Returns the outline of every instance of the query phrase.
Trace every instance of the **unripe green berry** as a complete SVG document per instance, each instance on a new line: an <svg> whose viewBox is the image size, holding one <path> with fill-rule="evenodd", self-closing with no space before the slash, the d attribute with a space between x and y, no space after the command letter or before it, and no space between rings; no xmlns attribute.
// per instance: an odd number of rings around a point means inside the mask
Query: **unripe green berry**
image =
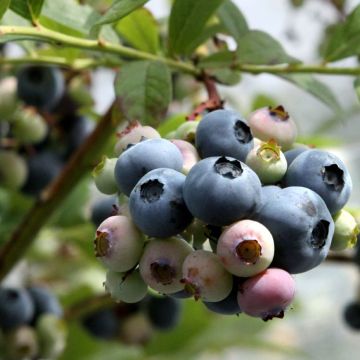
<svg viewBox="0 0 360 360"><path fill-rule="evenodd" d="M31 108L27 108L17 112L14 116L12 123L12 130L15 137L23 144L35 144L40 142L46 137L48 130L47 124L43 118Z"/></svg>
<svg viewBox="0 0 360 360"><path fill-rule="evenodd" d="M195 140L195 136L197 127L199 123L199 121L186 121L179 126L175 132L174 137L177 139L179 139L187 141L193 144L194 144Z"/></svg>
<svg viewBox="0 0 360 360"><path fill-rule="evenodd" d="M286 159L280 148L275 141L271 140L258 146L253 148L248 154L246 158L246 163L258 176L263 184L272 184L276 183L282 179L286 172L287 168L287 164Z"/></svg>
<svg viewBox="0 0 360 360"><path fill-rule="evenodd" d="M40 358L45 359L57 359L64 350L66 345L67 329L65 322L61 319L59 319L56 315L50 314L42 314L38 319L36 325L36 329L39 341L40 354Z"/></svg>
<svg viewBox="0 0 360 360"><path fill-rule="evenodd" d="M118 158L108 158L104 156L98 165L94 169L92 173L94 180L96 186L99 191L105 194L110 195L115 194L118 190L114 175L114 171L117 159Z"/></svg>
<svg viewBox="0 0 360 360"><path fill-rule="evenodd" d="M106 275L106 280L104 284L106 291L110 293L111 297L116 301L122 301L126 303L135 303L140 301L146 296L147 292L147 286L143 280L139 272L139 269L136 269L128 273L121 273L112 271L108 271Z"/></svg>
<svg viewBox="0 0 360 360"><path fill-rule="evenodd" d="M0 150L0 186L8 189L15 190L20 189L24 184L27 178L28 174L28 168L25 160L19 155L15 152L10 150Z"/></svg>
<svg viewBox="0 0 360 360"><path fill-rule="evenodd" d="M357 241L357 236L360 232L359 227L356 222L355 218L346 210L342 209L334 216L335 230L330 249L338 251L344 250L347 248L351 248L355 246Z"/></svg>

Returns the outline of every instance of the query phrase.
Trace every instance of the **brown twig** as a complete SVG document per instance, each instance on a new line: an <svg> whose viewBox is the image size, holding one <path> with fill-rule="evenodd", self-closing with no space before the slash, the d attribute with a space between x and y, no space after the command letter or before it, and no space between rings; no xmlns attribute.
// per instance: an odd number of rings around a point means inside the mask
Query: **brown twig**
<svg viewBox="0 0 360 360"><path fill-rule="evenodd" d="M191 121L196 119L196 117L205 111L209 111L208 112L223 108L224 101L220 97L219 93L218 93L214 79L210 77L206 74L204 74L198 79L204 83L206 90L208 94L208 100L200 103L194 110L193 112L186 117L186 120Z"/></svg>
<svg viewBox="0 0 360 360"><path fill-rule="evenodd" d="M7 274L17 262L23 256L34 240L38 232L70 192L80 182L82 178L92 170L94 162L98 160L102 153L109 137L115 133L115 129L122 119L122 114L119 109L117 102L114 102L108 111L100 121L95 129L88 137L80 148L75 152L58 177L41 193L39 198L35 202L32 208L25 215L22 221L11 235L9 239L0 249L0 280L4 278ZM118 110L117 116L114 116L114 110Z"/></svg>

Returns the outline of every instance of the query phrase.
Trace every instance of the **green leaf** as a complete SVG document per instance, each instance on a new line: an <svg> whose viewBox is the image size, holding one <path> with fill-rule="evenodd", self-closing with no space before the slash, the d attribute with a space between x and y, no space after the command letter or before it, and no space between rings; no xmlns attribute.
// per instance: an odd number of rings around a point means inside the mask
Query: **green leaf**
<svg viewBox="0 0 360 360"><path fill-rule="evenodd" d="M281 77L289 81L318 98L321 101L333 110L334 112L338 113L342 111L342 110L335 96L331 90L322 82L318 80L309 74L292 74L288 75L278 75Z"/></svg>
<svg viewBox="0 0 360 360"><path fill-rule="evenodd" d="M228 68L225 68L221 69L214 69L209 72L211 76L215 78L218 83L229 86L233 86L237 84L241 81L241 76L239 71L236 71Z"/></svg>
<svg viewBox="0 0 360 360"><path fill-rule="evenodd" d="M219 8L217 13L220 21L223 26L232 37L238 42L243 35L249 31L249 27L248 26L245 18L237 6L230 0L226 0Z"/></svg>
<svg viewBox="0 0 360 360"><path fill-rule="evenodd" d="M117 23L115 28L118 33L130 44L137 49L152 53L156 53L159 49L159 32L158 25L155 19L150 11L145 8L141 8L136 10L122 19Z"/></svg>
<svg viewBox="0 0 360 360"><path fill-rule="evenodd" d="M7 10L10 4L10 1L12 0L2 0L0 3L0 19L1 19Z"/></svg>
<svg viewBox="0 0 360 360"><path fill-rule="evenodd" d="M230 67L236 63L236 59L237 55L236 53L228 50L223 50L203 58L199 61L199 66L202 68L217 68Z"/></svg>
<svg viewBox="0 0 360 360"><path fill-rule="evenodd" d="M170 72L167 66L163 63L148 61L138 61L126 64L122 67L118 76L115 82L115 90L118 97L119 95L123 110L126 114L128 119L132 120L136 119L143 123L154 125L158 124L165 113L171 100L172 89Z"/></svg>
<svg viewBox="0 0 360 360"><path fill-rule="evenodd" d="M199 0L195 1L191 0L175 0L173 7L172 6L169 22L169 47L170 53L182 54L189 55L194 48L193 42L197 42L196 40L201 34L210 18L221 4L222 4L223 0Z"/></svg>
<svg viewBox="0 0 360 360"><path fill-rule="evenodd" d="M11 9L18 14L23 17L29 20L37 20L41 12L44 1L45 0L12 0L10 6Z"/></svg>
<svg viewBox="0 0 360 360"><path fill-rule="evenodd" d="M290 63L299 63L299 61L286 53L280 43L268 34L264 32L256 30L254 30L246 33L246 34L239 38L237 51L239 63L246 64L265 65L270 65Z"/></svg>
<svg viewBox="0 0 360 360"><path fill-rule="evenodd" d="M113 23L119 20L129 14L136 9L144 5L148 0L115 0L109 10L98 20L93 24L96 26L102 25L104 24Z"/></svg>
<svg viewBox="0 0 360 360"><path fill-rule="evenodd" d="M334 61L342 59L348 57L356 55L360 55L360 5L358 5L346 19L344 23L337 25L332 29L332 33L329 38L324 52L325 59L328 61Z"/></svg>

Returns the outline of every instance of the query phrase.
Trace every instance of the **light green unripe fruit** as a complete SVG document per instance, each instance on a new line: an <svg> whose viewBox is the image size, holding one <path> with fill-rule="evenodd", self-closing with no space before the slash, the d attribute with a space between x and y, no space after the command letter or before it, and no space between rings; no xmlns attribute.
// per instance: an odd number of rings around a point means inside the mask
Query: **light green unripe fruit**
<svg viewBox="0 0 360 360"><path fill-rule="evenodd" d="M287 162L285 157L280 148L275 141L271 140L261 144L251 150L247 155L245 163L256 173L263 184L274 184L281 180L285 174L287 169Z"/></svg>
<svg viewBox="0 0 360 360"><path fill-rule="evenodd" d="M333 250L339 251L354 247L357 241L357 236L360 231L355 219L348 211L342 209L334 216L335 230L330 249Z"/></svg>
<svg viewBox="0 0 360 360"><path fill-rule="evenodd" d="M12 130L15 137L17 139L23 144L35 144L40 142L46 137L48 130L48 126L43 117L41 116L30 108L28 108L17 112L14 116L12 123Z"/></svg>
<svg viewBox="0 0 360 360"><path fill-rule="evenodd" d="M111 297L116 301L122 301L126 303L135 303L140 301L146 296L147 292L147 286L143 280L139 272L139 269L135 269L129 273L123 273L108 271L106 275L106 279L104 284L106 291L110 293Z"/></svg>
<svg viewBox="0 0 360 360"><path fill-rule="evenodd" d="M92 173L94 180L96 186L99 191L105 194L110 195L115 194L118 190L114 175L114 171L117 159L118 158L108 158L104 156L101 161L94 169Z"/></svg>
<svg viewBox="0 0 360 360"><path fill-rule="evenodd" d="M56 315L50 314L42 314L38 319L36 323L36 329L39 341L40 355L40 359L54 359L58 358L65 348L66 344L67 330L65 322L61 319L59 319Z"/></svg>
<svg viewBox="0 0 360 360"><path fill-rule="evenodd" d="M38 341L36 331L32 327L25 325L18 327L13 330L5 335L4 340L4 344L6 356L6 360L20 360L31 359L38 355L39 348L38 347Z"/></svg>
<svg viewBox="0 0 360 360"><path fill-rule="evenodd" d="M15 152L10 150L0 150L0 187L2 187L13 190L17 190L21 188L24 184L27 178L28 174L28 168L25 160L19 155Z"/></svg>

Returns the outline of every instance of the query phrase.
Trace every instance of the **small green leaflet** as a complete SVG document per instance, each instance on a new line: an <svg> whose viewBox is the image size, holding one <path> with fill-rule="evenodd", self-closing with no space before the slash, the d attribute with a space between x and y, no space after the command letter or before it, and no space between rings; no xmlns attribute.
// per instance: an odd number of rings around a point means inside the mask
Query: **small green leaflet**
<svg viewBox="0 0 360 360"><path fill-rule="evenodd" d="M92 25L97 26L115 22L129 14L136 9L144 5L144 4L150 0L115 0L112 5L106 13L98 20Z"/></svg>
<svg viewBox="0 0 360 360"><path fill-rule="evenodd" d="M360 5L358 5L346 19L346 21L335 26L324 51L324 56L327 61L334 61L342 59L348 57L356 55L360 55Z"/></svg>
<svg viewBox="0 0 360 360"><path fill-rule="evenodd" d="M137 49L156 54L159 49L159 27L155 19L152 14L148 9L144 8L139 8L134 11L122 19L116 24L115 28L118 33L124 38L133 46Z"/></svg>
<svg viewBox="0 0 360 360"><path fill-rule="evenodd" d="M226 0L219 8L217 12L218 17L220 22L230 35L238 42L241 37L247 32L249 31L249 29L245 18L237 6L230 0Z"/></svg>
<svg viewBox="0 0 360 360"><path fill-rule="evenodd" d="M11 0L10 8L15 12L26 19L34 21L38 19L40 15L44 1L45 0Z"/></svg>
<svg viewBox="0 0 360 360"><path fill-rule="evenodd" d="M199 44L196 40L202 33L207 24L208 21L218 8L222 4L223 0L175 0L171 10L169 21L169 49L171 54L182 54L189 55L194 49L193 43Z"/></svg>
<svg viewBox="0 0 360 360"><path fill-rule="evenodd" d="M160 62L148 61L137 61L126 64L122 66L115 82L115 91L120 100L124 112L128 120L138 120L144 124L156 125L159 124L166 112L168 106L171 100L172 88L170 71L166 65Z"/></svg>
<svg viewBox="0 0 360 360"><path fill-rule="evenodd" d="M279 75L280 77L285 79L289 81L311 94L317 98L330 108L336 113L340 113L342 110L335 96L331 90L322 82L318 80L309 74L291 74L287 75Z"/></svg>
<svg viewBox="0 0 360 360"><path fill-rule="evenodd" d="M253 30L246 33L239 38L237 51L238 57L238 62L241 64L268 65L282 64L299 63L299 61L286 53L279 42L268 34L264 32L256 30Z"/></svg>
<svg viewBox="0 0 360 360"><path fill-rule="evenodd" d="M7 10L10 4L10 1L12 0L4 0L0 1L0 19L1 19Z"/></svg>

